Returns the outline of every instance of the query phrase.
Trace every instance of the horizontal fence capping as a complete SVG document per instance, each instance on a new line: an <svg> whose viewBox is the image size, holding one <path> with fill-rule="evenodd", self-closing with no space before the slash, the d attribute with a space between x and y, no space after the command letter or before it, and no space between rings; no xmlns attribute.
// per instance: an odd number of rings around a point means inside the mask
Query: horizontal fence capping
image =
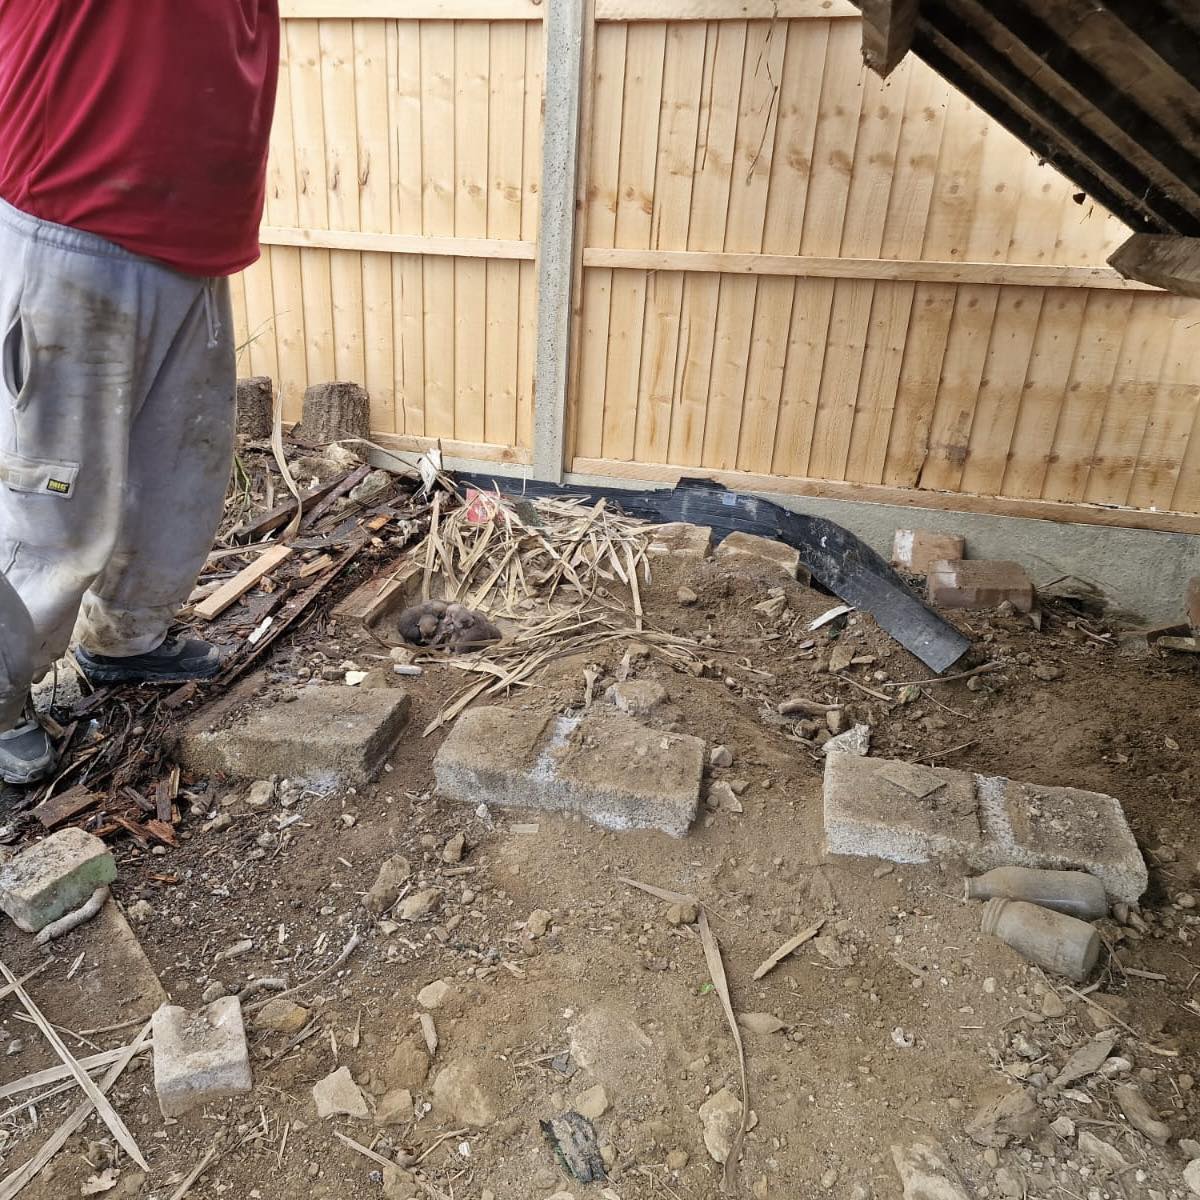
<svg viewBox="0 0 1200 1200"><path fill-rule="evenodd" d="M576 457L571 462L568 483L574 477L602 477L676 486L683 477L709 479L735 491L863 502L923 510L952 511L1099 526L1200 535L1200 515L1034 499L1023 499L805 478L677 465Z"/></svg>
<svg viewBox="0 0 1200 1200"><path fill-rule="evenodd" d="M533 261L536 257L536 243L531 241L428 235L265 226L260 229L259 240L262 245L472 258Z"/></svg>
<svg viewBox="0 0 1200 1200"><path fill-rule="evenodd" d="M382 450L394 452L422 454L434 448L440 448L445 456L456 459L528 465L532 460L532 451L528 447L469 442L447 438L392 434L383 432L372 432L370 437Z"/></svg>
<svg viewBox="0 0 1200 1200"><path fill-rule="evenodd" d="M1108 267L1065 266L1033 264L850 258L697 251L669 251L592 247L583 250L584 267L601 268L823 278L1052 287L1073 287L1156 292L1156 287L1126 278Z"/></svg>
<svg viewBox="0 0 1200 1200"><path fill-rule="evenodd" d="M280 16L284 19L378 19L411 20L543 20L545 13L544 0L280 0Z"/></svg>
<svg viewBox="0 0 1200 1200"><path fill-rule="evenodd" d="M598 21L634 21L731 20L763 19L767 20L861 18L860 10L848 0L596 0L595 16Z"/></svg>

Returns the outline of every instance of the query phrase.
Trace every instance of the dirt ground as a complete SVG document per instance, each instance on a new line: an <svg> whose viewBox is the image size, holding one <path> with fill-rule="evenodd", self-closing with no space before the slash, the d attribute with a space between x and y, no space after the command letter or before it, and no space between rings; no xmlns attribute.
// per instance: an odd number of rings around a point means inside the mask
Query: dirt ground
<svg viewBox="0 0 1200 1200"><path fill-rule="evenodd" d="M687 837L603 830L577 819L494 809L481 815L433 794L432 758L445 732L420 733L462 680L444 666L402 681L414 703L409 732L376 786L321 796L280 784L266 809L247 805L246 785L198 780L179 849L159 856L119 841L116 895L172 1002L189 1007L265 976L300 985L333 963L354 934L362 938L341 967L296 995L309 1012L304 1037L250 1028L254 1092L172 1122L159 1116L147 1057L124 1074L112 1096L153 1168L147 1178L114 1148L94 1118L21 1195L56 1200L114 1180L104 1196L169 1200L212 1150L188 1197L543 1199L557 1194L625 1200L703 1200L721 1195L721 1169L706 1151L699 1108L723 1088L741 1097L738 1060L695 926L622 878L699 897L718 940L736 1012L774 1015L775 1032L744 1032L751 1122L731 1194L758 1197L900 1197L891 1147L941 1141L974 1197L1184 1197L1183 1170L1200 1136L1192 1079L1200 1062L1196 907L1200 846L1193 806L1200 778L1195 660L1185 655L1119 653L1100 619L1049 603L1040 632L1023 616L975 613L954 617L976 642L971 663L1000 663L987 675L874 697L883 682L927 679L930 673L861 614L809 635L806 624L836 601L766 571L660 558L644 601L649 624L697 639L702 675L629 640L588 661L565 660L507 703L579 707L590 661L610 680L623 672L662 683L668 699L648 720L730 748L733 763L709 774L736 785L738 804L705 809ZM961 902L961 873L951 865L913 867L824 855L821 843L821 759L812 728L776 719L774 706L791 695L845 703L847 717L872 727L872 753L1105 792L1120 798L1150 868L1151 889L1127 925L1104 921L1105 963L1086 999L978 931L979 907ZM127 1043L148 1013L112 966L113 942L85 927L54 945L54 961L28 988L53 1023L74 1032L126 1021L127 1029L67 1041L78 1055ZM314 628L269 659L264 687L287 690L327 665L388 666L387 649L351 630ZM587 1094L608 1179L583 1185L566 1172L540 1125ZM343 1065L373 1102L407 1087L415 1105L395 1124L315 1115L311 1085ZM442 906L421 920L374 919L361 904L383 861L400 853L412 865L411 892L441 888ZM78 1101L63 1094L3 1115L0 1150L5 1171L22 1164ZM0 1002L0 1086L56 1061L11 997ZM1026 1128L972 1140L967 1130L980 1106L1022 1085L1039 1101ZM1056 1090L1052 1080L1069 1056L1106 1027L1117 1039L1103 1070ZM1161 1147L1129 1125L1116 1094L1131 1083L1171 1127L1171 1142ZM45 956L6 921L0 931L0 958L19 974ZM823 917L822 934L755 983L752 970L786 939ZM430 1062L416 993L437 979L451 986L431 1015L438 1045ZM839 640L863 659L837 678L826 667ZM443 850L458 833L467 839L461 862Z"/></svg>

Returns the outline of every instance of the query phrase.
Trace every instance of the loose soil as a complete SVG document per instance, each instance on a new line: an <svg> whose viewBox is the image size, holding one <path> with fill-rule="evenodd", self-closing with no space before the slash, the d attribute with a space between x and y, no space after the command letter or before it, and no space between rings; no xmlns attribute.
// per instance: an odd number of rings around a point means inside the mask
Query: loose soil
<svg viewBox="0 0 1200 1200"><path fill-rule="evenodd" d="M187 1193L193 1197L539 1199L558 1193L625 1200L704 1200L721 1195L721 1169L706 1152L698 1109L722 1087L741 1096L737 1057L695 926L668 922L668 904L622 882L623 877L700 898L718 939L736 1011L775 1014L781 1030L744 1034L752 1121L732 1190L753 1197L900 1197L890 1147L932 1137L944 1143L974 1196L1087 1197L1184 1196L1182 1138L1195 1137L1200 1036L1196 902L1200 838L1193 811L1200 769L1195 660L1179 655L1122 656L1100 620L1060 602L1047 607L1040 632L1021 616L970 613L953 618L976 642L972 663L999 662L999 671L877 699L884 681L926 680L930 673L861 614L810 635L807 623L836 601L765 571L661 558L643 600L652 625L698 639L703 674L666 661L632 638L591 661L564 660L507 703L579 707L590 661L603 668L596 693L621 674L660 681L669 701L648 720L729 747L734 761L710 776L737 784L742 812L706 808L687 838L603 830L581 821L512 811L473 812L433 794L432 757L445 731L419 736L463 678L441 665L403 683L414 701L410 730L377 786L321 796L282 785L268 810L247 807L245 785L197 779L178 849L159 856L120 841L117 901L140 917L134 931L173 1002L195 1008L216 981L232 992L263 976L298 985L330 965L355 932L363 939L342 967L298 995L317 1024L307 1038L251 1030L254 1093L171 1122L158 1115L148 1058L128 1070L112 1097L153 1167L147 1179L122 1155L112 1197L169 1197L210 1148L217 1153ZM955 865L899 866L822 854L820 754L811 727L773 717L776 703L792 695L844 703L847 719L872 727L872 753L1111 793L1120 798L1151 869L1139 927L1102 922L1110 952L1088 1000L1119 1019L1113 1078L1095 1075L1053 1099L1050 1077L1109 1017L978 930L979 907L963 903ZM131 1022L125 1031L67 1040L78 1055L128 1042L145 1016L115 970L97 990L113 940L85 927L53 945L55 963L28 986L45 1015L66 1031ZM390 669L387 648L349 629L311 629L268 660L263 702L305 685L296 672L343 664ZM608 1106L594 1121L609 1180L583 1185L567 1175L539 1125L601 1083ZM316 1117L311 1085L343 1065L375 1104L392 1088L410 1088L418 1115L398 1125ZM21 1195L37 1200L74 1196L110 1163L114 1144L94 1118ZM442 906L422 921L373 920L360 901L384 860L400 853L412 864L412 889L441 888ZM1032 1132L986 1149L965 1132L976 1108L1023 1082L1043 1096L1042 1120ZM11 997L0 1002L0 1084L54 1063L53 1056ZM14 1112L0 1124L4 1169L22 1164L78 1100L74 1093ZM1127 1123L1114 1089L1132 1081L1170 1125L1174 1138L1160 1149ZM435 1079L447 1069L476 1083L474 1126L434 1106ZM0 930L0 956L15 973L35 967L44 954L7 921ZM420 1028L417 991L444 978L451 996L431 1013L439 1042L431 1064ZM756 983L751 972L785 939L823 917L823 933ZM1130 1165L1116 1174L1076 1145L1079 1130L1109 1141ZM393 1171L335 1138L337 1130L391 1162L425 1155L414 1174ZM825 667L839 641L865 660L836 678ZM443 847L460 832L468 843L462 862L443 862Z"/></svg>

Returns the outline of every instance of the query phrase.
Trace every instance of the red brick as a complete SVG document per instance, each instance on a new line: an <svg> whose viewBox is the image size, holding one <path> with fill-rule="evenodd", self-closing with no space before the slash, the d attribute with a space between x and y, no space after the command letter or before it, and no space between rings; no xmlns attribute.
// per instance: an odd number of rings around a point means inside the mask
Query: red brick
<svg viewBox="0 0 1200 1200"><path fill-rule="evenodd" d="M940 561L931 566L927 580L927 595L931 604L948 608L990 609L1008 600L1020 612L1032 612L1034 601L1034 588L1023 567L1015 562L980 560L964 560L956 562Z"/></svg>
<svg viewBox="0 0 1200 1200"><path fill-rule="evenodd" d="M961 536L922 529L899 529L895 531L892 555L892 564L914 574L926 575L937 561L956 561L965 558L965 539Z"/></svg>

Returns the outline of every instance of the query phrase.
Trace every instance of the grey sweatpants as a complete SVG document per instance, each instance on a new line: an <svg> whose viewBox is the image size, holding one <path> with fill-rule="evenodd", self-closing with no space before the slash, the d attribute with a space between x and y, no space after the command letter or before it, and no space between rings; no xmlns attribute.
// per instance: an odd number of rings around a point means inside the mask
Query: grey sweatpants
<svg viewBox="0 0 1200 1200"><path fill-rule="evenodd" d="M72 632L89 652L128 656L156 648L194 583L218 526L232 461L235 391L235 360L227 280L190 277L130 253L97 236L32 218L0 202L0 731L15 723L31 683L66 651Z"/></svg>

